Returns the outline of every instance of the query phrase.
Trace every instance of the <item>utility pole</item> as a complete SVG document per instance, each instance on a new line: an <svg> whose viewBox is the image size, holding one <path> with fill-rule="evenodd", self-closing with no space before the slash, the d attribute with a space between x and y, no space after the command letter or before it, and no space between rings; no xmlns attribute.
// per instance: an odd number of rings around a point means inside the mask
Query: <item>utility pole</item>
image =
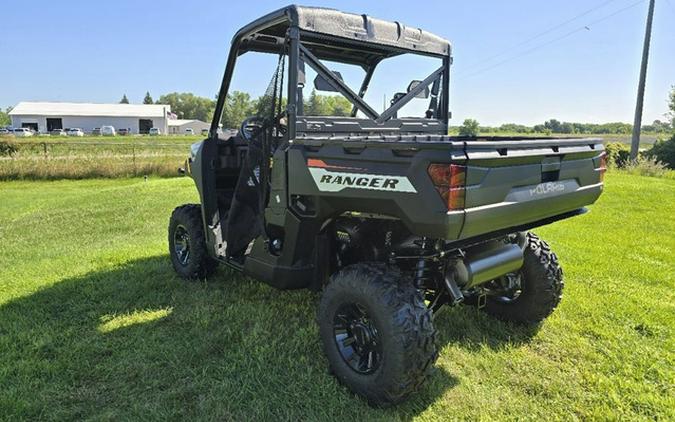
<svg viewBox="0 0 675 422"><path fill-rule="evenodd" d="M639 146L641 126L646 75L648 60L651 34L654 8L655 4L655 0L650 0L646 29L643 47L643 51L636 104L634 120L630 156L631 160L635 160L637 158Z"/></svg>

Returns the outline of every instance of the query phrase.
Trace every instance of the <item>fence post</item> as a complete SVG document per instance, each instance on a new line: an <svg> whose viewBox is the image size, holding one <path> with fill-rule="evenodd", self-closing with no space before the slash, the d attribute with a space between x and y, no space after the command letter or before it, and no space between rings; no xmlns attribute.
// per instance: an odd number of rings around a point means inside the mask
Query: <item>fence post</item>
<svg viewBox="0 0 675 422"><path fill-rule="evenodd" d="M48 143L44 142L41 144L43 145L44 157L46 160L48 157L48 155L47 144Z"/></svg>
<svg viewBox="0 0 675 422"><path fill-rule="evenodd" d="M132 153L133 171L133 175L136 176L137 174L136 158L135 149L135 143L132 143Z"/></svg>

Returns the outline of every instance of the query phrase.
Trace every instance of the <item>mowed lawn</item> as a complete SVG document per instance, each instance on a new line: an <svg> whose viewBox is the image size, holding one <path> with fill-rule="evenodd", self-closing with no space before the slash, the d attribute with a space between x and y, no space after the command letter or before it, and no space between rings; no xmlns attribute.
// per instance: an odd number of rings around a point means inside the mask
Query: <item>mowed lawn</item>
<svg viewBox="0 0 675 422"><path fill-rule="evenodd" d="M413 420L498 419L675 419L675 277L675 181L609 173L605 193L589 214L535 230L557 251L565 271L565 294L559 309L538 329L528 329L496 321L469 307L442 310L436 318L441 351L435 374L425 388L403 405L385 410L372 408L337 383L327 370L314 319L318 295L305 291L280 291L223 269L206 282L187 283L175 277L167 256L166 226L171 210L179 204L198 201L192 181L187 178L102 180L0 183L0 419L189 420Z"/></svg>

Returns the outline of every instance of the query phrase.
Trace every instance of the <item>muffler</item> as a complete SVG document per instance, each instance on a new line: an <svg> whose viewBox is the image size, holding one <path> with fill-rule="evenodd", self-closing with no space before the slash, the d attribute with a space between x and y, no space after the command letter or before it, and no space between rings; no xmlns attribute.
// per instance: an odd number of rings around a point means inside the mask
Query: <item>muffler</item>
<svg viewBox="0 0 675 422"><path fill-rule="evenodd" d="M453 274L453 278L462 289L465 290L478 285L495 279L518 270L523 266L523 250L516 244L505 244L497 241L486 244L477 246L466 251L466 255L463 259L456 261L455 265L449 269Z"/></svg>

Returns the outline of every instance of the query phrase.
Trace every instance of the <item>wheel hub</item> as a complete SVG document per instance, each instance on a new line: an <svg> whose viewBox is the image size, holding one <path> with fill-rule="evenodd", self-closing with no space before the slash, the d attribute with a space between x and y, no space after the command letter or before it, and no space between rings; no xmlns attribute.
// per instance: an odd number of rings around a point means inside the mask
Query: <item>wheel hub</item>
<svg viewBox="0 0 675 422"><path fill-rule="evenodd" d="M368 374L373 372L379 367L382 356L378 334L373 322L369 317L364 307L355 303L348 303L339 307L335 314L333 323L335 343L342 358L351 369L362 374Z"/></svg>
<svg viewBox="0 0 675 422"><path fill-rule="evenodd" d="M182 225L178 225L174 232L174 252L176 256L179 263L184 266L188 264L190 252L190 241L189 234L186 228Z"/></svg>
<svg viewBox="0 0 675 422"><path fill-rule="evenodd" d="M371 331L369 327L360 321L351 325L351 332L355 339L356 344L360 347L366 347L371 346L373 336Z"/></svg>
<svg viewBox="0 0 675 422"><path fill-rule="evenodd" d="M509 303L518 299L522 293L522 275L519 271L518 273L510 273L496 280L492 283L492 287L489 292L493 298L500 302Z"/></svg>

